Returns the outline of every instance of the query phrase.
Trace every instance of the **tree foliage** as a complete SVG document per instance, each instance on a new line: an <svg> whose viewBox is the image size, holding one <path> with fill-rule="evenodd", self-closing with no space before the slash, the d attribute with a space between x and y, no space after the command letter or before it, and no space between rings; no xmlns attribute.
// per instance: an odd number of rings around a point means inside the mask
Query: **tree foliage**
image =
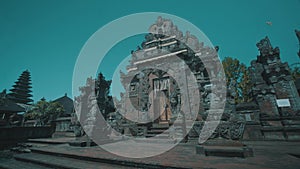
<svg viewBox="0 0 300 169"><path fill-rule="evenodd" d="M81 100L81 103L84 103L82 107L87 107L89 106L85 104L90 101L88 101L89 97L94 96L96 97L98 107L104 118L106 119L108 114L115 111L115 109L112 96L110 94L110 86L112 81L110 80L106 80L103 74L99 73L97 77L98 78L93 79L92 77L87 78L86 85L79 88L81 95L76 99Z"/></svg>
<svg viewBox="0 0 300 169"><path fill-rule="evenodd" d="M250 77L249 71L246 65L242 63L237 59L229 57L226 57L222 62L224 70L226 76L226 80L227 86L229 90L231 93L232 97L234 97L235 103L238 103L249 102L252 100L251 91L252 85Z"/></svg>
<svg viewBox="0 0 300 169"><path fill-rule="evenodd" d="M56 102L51 102L53 101L48 102L44 99L43 99L34 104L32 109L27 113L25 114L25 118L28 120L36 120L38 121L40 125L44 125L48 124L52 121L55 120L65 111L63 107L60 103Z"/></svg>
<svg viewBox="0 0 300 169"><path fill-rule="evenodd" d="M297 80L295 79L300 78L300 67L299 67L300 64L296 64L298 65L298 67L292 67L291 69L291 73L294 80Z"/></svg>
<svg viewBox="0 0 300 169"><path fill-rule="evenodd" d="M95 91L97 99L98 106L105 119L106 119L108 114L115 111L115 110L112 97L109 93L110 93L110 88L112 81L110 80L106 80L104 75L101 73L99 73L97 78L95 80Z"/></svg>

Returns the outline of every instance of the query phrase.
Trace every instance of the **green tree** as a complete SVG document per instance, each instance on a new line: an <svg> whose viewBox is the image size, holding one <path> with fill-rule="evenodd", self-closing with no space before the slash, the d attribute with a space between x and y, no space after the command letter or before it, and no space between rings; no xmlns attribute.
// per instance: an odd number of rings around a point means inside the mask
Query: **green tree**
<svg viewBox="0 0 300 169"><path fill-rule="evenodd" d="M252 100L251 93L252 84L249 75L249 71L246 65L242 63L237 59L229 57L226 57L222 62L224 70L226 76L226 80L227 86L231 92L232 96L234 97L235 103L237 103L248 102Z"/></svg>
<svg viewBox="0 0 300 169"><path fill-rule="evenodd" d="M253 100L252 91L251 93L253 85L250 77L250 73L248 68L243 64L241 66L241 73L242 75L241 80L238 85L238 89L240 92L240 97L239 102L249 102Z"/></svg>
<svg viewBox="0 0 300 169"><path fill-rule="evenodd" d="M31 110L27 113L25 115L26 120L38 120L38 121L41 125L45 125L56 119L65 111L63 107L60 103L56 102L51 102L53 101L48 102L44 99L42 99L35 104L34 103L32 110Z"/></svg>
<svg viewBox="0 0 300 169"><path fill-rule="evenodd" d="M294 80L294 81L298 78L300 78L300 63L298 63L290 65L291 69L291 73Z"/></svg>
<svg viewBox="0 0 300 169"><path fill-rule="evenodd" d="M115 111L115 109L112 97L110 94L110 88L112 81L110 80L106 80L103 74L101 73L99 73L97 78L95 80L95 92L98 105L99 109L106 120L108 114Z"/></svg>

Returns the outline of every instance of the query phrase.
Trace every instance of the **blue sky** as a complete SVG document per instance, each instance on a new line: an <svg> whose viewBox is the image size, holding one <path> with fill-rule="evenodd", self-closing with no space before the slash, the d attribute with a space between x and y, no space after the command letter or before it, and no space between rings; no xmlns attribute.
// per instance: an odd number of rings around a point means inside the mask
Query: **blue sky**
<svg viewBox="0 0 300 169"><path fill-rule="evenodd" d="M54 0L29 0L25 1L15 0L0 0L0 55L1 59L0 66L0 89L10 89L14 82L23 71L28 69L32 75L34 100L36 101L43 97L52 100L67 93L71 96L72 90L72 77L75 61L81 49L90 36L100 28L111 21L123 16L140 12L161 12L179 16L194 24L204 32L214 45L220 46L220 58L228 56L235 57L247 64L257 56L258 52L255 44L261 39L268 35L274 47L280 46L282 60L291 63L300 62L296 54L300 47L293 29L300 29L300 0L253 0L243 1L237 0L191 1L167 0L137 1L112 0L104 2L100 1ZM109 80L112 75L114 67L134 49L141 43L142 38L134 37L112 49L108 56L107 64L99 68ZM266 21L272 21L272 26L266 24ZM150 26L154 21L149 21Z"/></svg>

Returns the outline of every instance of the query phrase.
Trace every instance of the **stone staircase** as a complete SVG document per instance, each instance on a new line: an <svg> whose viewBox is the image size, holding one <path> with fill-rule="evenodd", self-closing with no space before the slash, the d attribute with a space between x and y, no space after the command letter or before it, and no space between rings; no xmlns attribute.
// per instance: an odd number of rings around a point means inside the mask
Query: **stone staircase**
<svg viewBox="0 0 300 169"><path fill-rule="evenodd" d="M32 153L18 154L14 155L14 159L6 160L2 162L0 159L0 168L7 169L48 169L52 168L59 169L71 169L98 168L113 169L117 168L124 169L136 168L136 167L128 165L129 166L123 166L120 164L112 162L108 160L97 159L97 160L93 159L85 158L77 156L68 156L63 154L55 153L51 154L45 151L40 151L32 149Z"/></svg>
<svg viewBox="0 0 300 169"><path fill-rule="evenodd" d="M54 132L52 136L52 137L56 138L65 137L70 137L74 138L75 136L74 132Z"/></svg>
<svg viewBox="0 0 300 169"><path fill-rule="evenodd" d="M20 164L26 164L25 166L31 165L32 168L49 169L47 168L68 169L73 169L94 168L102 168L111 169L115 168L128 169L133 167L120 166L122 165L120 165L106 162L107 161L93 161L90 159L86 159L74 156L66 156L62 154L53 154L47 153L49 152L34 150L33 148L32 153L28 154L19 154L14 156L15 161L13 165Z"/></svg>
<svg viewBox="0 0 300 169"><path fill-rule="evenodd" d="M145 136L146 138L155 137L163 139L165 138L169 138L169 131L165 131L169 129L169 124L168 122L164 122L162 123L153 123L152 125L147 131Z"/></svg>
<svg viewBox="0 0 300 169"><path fill-rule="evenodd" d="M147 130L145 137L147 138L156 137L154 138L166 139L170 139L179 140L183 138L183 131L182 124L178 124L178 122L175 126L175 124L171 125L167 122L163 123L153 123L151 128ZM186 126L187 130L191 129L193 127L191 126Z"/></svg>
<svg viewBox="0 0 300 169"><path fill-rule="evenodd" d="M97 157L92 155L90 156L82 152L82 154L78 153L84 150L82 149L78 148L77 153L70 153L67 151L55 151L51 150L51 147L61 145L50 145L50 146L38 144L33 143L33 147L31 149L31 153L14 154L14 158L8 160L4 160L0 159L0 168L7 169L48 169L52 168L59 169L85 169L89 168L94 169L116 169L114 168L122 169L143 168L156 169L160 168L181 169L186 169L185 167L167 166L162 164L154 163L146 163L144 162L125 159L110 158L109 156L105 157ZM98 150L90 150L96 152ZM90 153L93 154L93 152Z"/></svg>
<svg viewBox="0 0 300 169"><path fill-rule="evenodd" d="M49 169L51 168L40 165L27 162L19 161L15 159L11 159L2 161L0 159L0 168L3 169Z"/></svg>
<svg viewBox="0 0 300 169"><path fill-rule="evenodd" d="M98 147L86 147L84 148L80 147L68 146L69 138L51 138L47 139L33 139L29 140L30 145L31 145L30 149L31 151L27 153L18 153L14 154L12 158L4 159L0 159L0 168L7 169L48 169L52 168L59 169L80 169L89 168L96 169L100 168L111 169L119 168L119 169L142 168L148 168L152 169L163 168L177 168L181 169L183 167L167 166L163 165L165 164L151 163L138 161L112 157L111 158L109 152L107 156L100 155L106 152L99 152ZM154 126L155 131L157 128L161 128L164 126ZM94 154L99 153L101 154L98 156L94 156Z"/></svg>

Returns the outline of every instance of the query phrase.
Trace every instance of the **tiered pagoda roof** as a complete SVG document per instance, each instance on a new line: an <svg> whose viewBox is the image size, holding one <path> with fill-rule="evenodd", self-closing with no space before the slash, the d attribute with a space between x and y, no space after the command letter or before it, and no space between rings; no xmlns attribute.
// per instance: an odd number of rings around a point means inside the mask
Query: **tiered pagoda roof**
<svg viewBox="0 0 300 169"><path fill-rule="evenodd" d="M31 104L33 100L31 98L32 96L31 83L32 85L31 80L30 72L27 70L23 72L15 83L12 87L14 88L10 89L11 93L8 94L8 98L17 103L27 104Z"/></svg>

